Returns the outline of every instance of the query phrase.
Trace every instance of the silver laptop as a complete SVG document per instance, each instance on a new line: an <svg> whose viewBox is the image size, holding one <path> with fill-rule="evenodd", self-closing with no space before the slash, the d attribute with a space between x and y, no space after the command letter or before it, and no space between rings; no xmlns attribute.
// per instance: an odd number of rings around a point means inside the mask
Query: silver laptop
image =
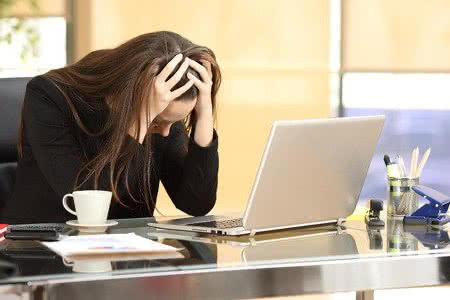
<svg viewBox="0 0 450 300"><path fill-rule="evenodd" d="M274 121L244 214L239 218L220 216L191 217L148 224L154 228L210 233L224 235L235 235L254 234L258 232L329 223L340 223L353 213L358 201L360 193L384 123L384 116L354 117L285 121Z"/></svg>

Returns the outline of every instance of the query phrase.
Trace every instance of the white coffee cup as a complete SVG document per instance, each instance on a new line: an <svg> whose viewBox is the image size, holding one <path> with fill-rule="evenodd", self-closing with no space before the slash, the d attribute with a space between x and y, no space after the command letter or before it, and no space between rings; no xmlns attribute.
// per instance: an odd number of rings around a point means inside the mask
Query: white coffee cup
<svg viewBox="0 0 450 300"><path fill-rule="evenodd" d="M80 191L76 191L70 194L64 195L62 202L65 209L70 213L77 216L78 222L81 225L98 225L105 224L107 219L109 209L112 196L112 192L108 191L96 190L84 190ZM75 208L74 212L67 204L67 198L72 197L74 200Z"/></svg>

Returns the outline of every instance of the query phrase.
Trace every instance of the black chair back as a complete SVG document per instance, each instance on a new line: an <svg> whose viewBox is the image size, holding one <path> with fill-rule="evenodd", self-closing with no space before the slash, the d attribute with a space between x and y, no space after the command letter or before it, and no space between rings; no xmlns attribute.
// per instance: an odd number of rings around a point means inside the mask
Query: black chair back
<svg viewBox="0 0 450 300"><path fill-rule="evenodd" d="M25 93L26 85L31 78L0 78L0 207L7 200L12 192L14 183L17 163L17 137L21 113L21 109Z"/></svg>

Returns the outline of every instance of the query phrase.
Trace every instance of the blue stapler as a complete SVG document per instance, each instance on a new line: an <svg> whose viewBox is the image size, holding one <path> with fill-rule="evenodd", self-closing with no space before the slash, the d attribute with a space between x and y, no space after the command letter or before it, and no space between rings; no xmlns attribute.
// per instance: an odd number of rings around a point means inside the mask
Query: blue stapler
<svg viewBox="0 0 450 300"><path fill-rule="evenodd" d="M447 214L450 202L450 197L439 192L431 188L420 185L411 187L414 191L425 199L430 202L417 209L411 216L405 216L403 220L405 224L418 224L441 225L446 224L450 220Z"/></svg>

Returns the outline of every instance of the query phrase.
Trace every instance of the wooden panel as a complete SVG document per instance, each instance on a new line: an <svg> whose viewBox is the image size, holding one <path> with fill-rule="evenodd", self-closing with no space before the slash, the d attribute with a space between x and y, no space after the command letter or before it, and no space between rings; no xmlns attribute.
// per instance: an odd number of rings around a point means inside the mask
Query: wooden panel
<svg viewBox="0 0 450 300"><path fill-rule="evenodd" d="M39 0L37 1L39 8L38 10L34 10L30 4L29 5L30 1L16 1L16 2L7 13L8 16L22 17L47 16L65 16L67 11L66 6L66 0Z"/></svg>
<svg viewBox="0 0 450 300"><path fill-rule="evenodd" d="M388 0L343 0L342 37L343 44L342 49L342 66L344 71L394 71L417 72L450 72L450 9L450 0L398 0L394 1Z"/></svg>

